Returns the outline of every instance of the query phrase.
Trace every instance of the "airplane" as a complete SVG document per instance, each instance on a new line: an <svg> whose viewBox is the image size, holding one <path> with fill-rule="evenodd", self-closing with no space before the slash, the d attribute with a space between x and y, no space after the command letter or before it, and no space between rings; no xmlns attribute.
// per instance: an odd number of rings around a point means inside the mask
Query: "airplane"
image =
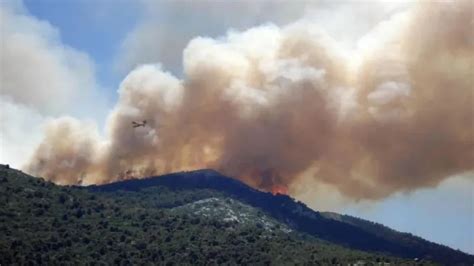
<svg viewBox="0 0 474 266"><path fill-rule="evenodd" d="M146 119L145 121L144 119L141 123L133 121L132 120L132 124L133 128L141 127L145 127L147 123Z"/></svg>

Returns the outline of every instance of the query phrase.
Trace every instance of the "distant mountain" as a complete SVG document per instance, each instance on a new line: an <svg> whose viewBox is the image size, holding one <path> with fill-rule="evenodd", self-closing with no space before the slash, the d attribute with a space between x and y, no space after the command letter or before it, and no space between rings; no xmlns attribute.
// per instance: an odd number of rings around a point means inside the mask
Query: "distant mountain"
<svg viewBox="0 0 474 266"><path fill-rule="evenodd" d="M383 253L406 258L431 260L450 265L472 265L474 261L474 256L423 239L408 233L402 233L379 224L349 216L334 213L313 211L304 204L284 195L274 195L254 189L237 180L224 176L213 170L200 170L196 171L177 173L137 180L130 180L99 186L90 186L88 190L105 192L118 191L136 191L155 186L163 186L173 190L212 189L220 192L234 199L259 209L276 220L284 224L293 230L305 233L326 241L354 249Z"/></svg>

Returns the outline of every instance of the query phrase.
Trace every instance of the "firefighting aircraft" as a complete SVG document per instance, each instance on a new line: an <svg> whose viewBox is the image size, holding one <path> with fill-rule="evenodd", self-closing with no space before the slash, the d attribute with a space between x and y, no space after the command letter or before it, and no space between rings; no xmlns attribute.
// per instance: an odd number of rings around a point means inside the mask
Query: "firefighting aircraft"
<svg viewBox="0 0 474 266"><path fill-rule="evenodd" d="M139 122L132 121L132 124L133 128L144 127L146 126L147 122L146 120L143 120L141 123Z"/></svg>

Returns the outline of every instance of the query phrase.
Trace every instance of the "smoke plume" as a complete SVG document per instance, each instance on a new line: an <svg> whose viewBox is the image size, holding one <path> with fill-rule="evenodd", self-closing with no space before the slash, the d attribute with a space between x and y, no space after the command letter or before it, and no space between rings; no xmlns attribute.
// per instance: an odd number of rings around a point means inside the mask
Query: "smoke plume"
<svg viewBox="0 0 474 266"><path fill-rule="evenodd" d="M52 122L47 129L46 136L26 167L27 171L64 184L78 184L105 183L128 178L136 178L175 171L203 168L213 168L242 180L255 187L266 190L287 188L300 181L300 176L310 174L314 180L332 185L345 195L357 199L379 199L398 191L406 191L437 184L450 175L473 171L474 154L473 103L474 22L473 17L474 3L468 0L438 3L420 3L417 7L396 15L380 24L360 40L358 49L347 51L310 20L301 20L283 27L268 24L239 32L230 32L223 38L216 39L199 37L192 40L183 52L184 79L179 79L157 65L145 65L133 70L123 81L119 90L119 100L107 119L107 134L102 138L94 126L71 118L62 118ZM148 120L145 127L132 128L132 121Z"/></svg>

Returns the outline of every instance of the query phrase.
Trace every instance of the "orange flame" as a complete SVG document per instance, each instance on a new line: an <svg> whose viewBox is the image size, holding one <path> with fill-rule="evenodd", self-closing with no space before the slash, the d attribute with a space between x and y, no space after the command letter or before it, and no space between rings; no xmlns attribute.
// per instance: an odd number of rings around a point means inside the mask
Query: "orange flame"
<svg viewBox="0 0 474 266"><path fill-rule="evenodd" d="M288 194L288 188L284 186L280 185L275 185L271 188L271 193L274 195L279 195L277 194L286 195Z"/></svg>

